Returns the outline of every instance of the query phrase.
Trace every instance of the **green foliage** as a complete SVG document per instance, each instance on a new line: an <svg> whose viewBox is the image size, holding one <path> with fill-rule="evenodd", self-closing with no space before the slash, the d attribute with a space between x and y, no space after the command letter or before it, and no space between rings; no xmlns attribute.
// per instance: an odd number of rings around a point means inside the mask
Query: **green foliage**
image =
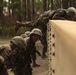
<svg viewBox="0 0 76 75"><path fill-rule="evenodd" d="M15 27L13 26L8 26L10 27L5 26L4 29L4 37L9 38L7 37L12 37L17 35L21 35L22 34L26 32L24 31L31 30L30 28L23 28L25 27L20 28L18 32L16 34L15 31ZM1 34L2 30L2 27L0 27L0 36L2 36L2 32Z"/></svg>
<svg viewBox="0 0 76 75"><path fill-rule="evenodd" d="M3 4L4 7L7 7L8 6L8 2L4 1Z"/></svg>
<svg viewBox="0 0 76 75"><path fill-rule="evenodd" d="M23 9L21 9L21 0L14 0L13 2L9 4L9 1L8 4L8 8L14 10L15 13L19 15L21 15L23 13Z"/></svg>
<svg viewBox="0 0 76 75"><path fill-rule="evenodd" d="M4 3L0 4L0 8L7 7L8 6L8 2L4 1L2 2Z"/></svg>
<svg viewBox="0 0 76 75"><path fill-rule="evenodd" d="M16 19L12 19L10 18L12 17L8 17L9 19L4 18L5 20L5 24L7 25L4 25L4 35L7 36L14 36L15 34L14 30L15 28L15 24L16 20L17 20L18 16L24 17L25 6L24 8L22 4L21 6L21 0L10 0L13 2L9 3L5 1L4 0L2 4L0 4L1 9L3 7L8 7L8 8L13 10L15 14L16 18ZM35 12L38 11L41 13L43 10L43 2L42 1L44 0L34 0L35 1L34 5L35 3L34 7L35 5ZM32 30L29 28L22 28L24 27L20 28L17 34L17 35L21 35L23 33L27 30ZM53 0L54 2L54 8L56 9L60 7L60 0ZM29 3L31 4L26 6L26 10L27 10L29 6L30 6L30 10L33 10L32 9L32 3ZM1 20L0 22L0 35L2 34L1 31L2 33ZM26 12L26 19L27 17L27 13L28 15L27 11ZM29 12L31 13L33 11ZM31 2L33 0L30 1ZM23 1L24 0L22 0L22 1ZM47 0L47 1L48 1L49 0ZM11 14L11 13L10 12L10 14ZM36 17L37 17L37 16L36 15Z"/></svg>
<svg viewBox="0 0 76 75"><path fill-rule="evenodd" d="M18 30L17 34L15 32L16 20L16 19L17 18L13 17L8 18L10 17L6 17L4 21L3 30L4 35L3 33L2 35L2 25L1 25L0 26L0 36L2 36L6 37L6 38L15 36L16 35L20 35L24 33L26 30L32 30L29 28L22 27ZM0 25L1 23L0 21Z"/></svg>
<svg viewBox="0 0 76 75"><path fill-rule="evenodd" d="M20 9L21 3L21 1L19 0L15 0L14 2L9 5L9 9L10 8L15 10Z"/></svg>
<svg viewBox="0 0 76 75"><path fill-rule="evenodd" d="M31 29L27 27L28 28L24 27L21 27L18 31L16 35L20 35L25 33L26 31L30 31Z"/></svg>
<svg viewBox="0 0 76 75"><path fill-rule="evenodd" d="M36 2L35 0L35 7L37 10L41 10L42 8L43 3L39 0Z"/></svg>
<svg viewBox="0 0 76 75"><path fill-rule="evenodd" d="M3 30L2 29L2 25L1 25L0 25L0 36L8 37L9 36L14 36L15 34L14 30L15 28L14 29L15 25L15 18L10 18L12 17L8 18L10 17L5 17L3 25ZM1 24L3 23L1 21L0 23ZM3 31L3 33L1 32Z"/></svg>
<svg viewBox="0 0 76 75"><path fill-rule="evenodd" d="M57 9L61 7L60 1L62 0L54 0L54 9Z"/></svg>

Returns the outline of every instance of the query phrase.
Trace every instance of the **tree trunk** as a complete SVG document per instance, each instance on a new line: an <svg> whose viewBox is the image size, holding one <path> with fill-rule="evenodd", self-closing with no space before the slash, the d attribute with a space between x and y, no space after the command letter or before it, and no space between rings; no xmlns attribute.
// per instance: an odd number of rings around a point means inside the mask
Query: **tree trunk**
<svg viewBox="0 0 76 75"><path fill-rule="evenodd" d="M32 15L33 21L35 18L35 11L34 0L32 0Z"/></svg>
<svg viewBox="0 0 76 75"><path fill-rule="evenodd" d="M73 5L73 1L71 0L69 0L69 6L71 7Z"/></svg>
<svg viewBox="0 0 76 75"><path fill-rule="evenodd" d="M18 21L22 22L22 10L21 12L22 8L22 4L21 6L22 2L23 1L19 0L20 2L19 7L16 9L18 10L17 15Z"/></svg>
<svg viewBox="0 0 76 75"><path fill-rule="evenodd" d="M58 9L58 0L56 0L56 7L57 5L56 9Z"/></svg>
<svg viewBox="0 0 76 75"><path fill-rule="evenodd" d="M73 6L76 7L76 0L73 0Z"/></svg>
<svg viewBox="0 0 76 75"><path fill-rule="evenodd" d="M22 0L24 1L24 19L26 22L26 0Z"/></svg>
<svg viewBox="0 0 76 75"><path fill-rule="evenodd" d="M0 5L1 3L0 10L0 20L1 20L3 16L2 17L3 13L3 9L2 4L3 4L3 0L0 0Z"/></svg>
<svg viewBox="0 0 76 75"><path fill-rule="evenodd" d="M70 3L70 7L75 7L75 0L70 0L69 3Z"/></svg>
<svg viewBox="0 0 76 75"><path fill-rule="evenodd" d="M10 8L9 6L8 8L9 16L10 18L11 13L10 12ZM8 0L8 3L10 7L10 2L12 0Z"/></svg>
<svg viewBox="0 0 76 75"><path fill-rule="evenodd" d="M28 21L31 21L31 16L30 5L30 0L27 0L27 9Z"/></svg>
<svg viewBox="0 0 76 75"><path fill-rule="evenodd" d="M23 12L22 13L22 20L25 21L26 21L26 0L22 0L21 4L21 8Z"/></svg>
<svg viewBox="0 0 76 75"><path fill-rule="evenodd" d="M50 0L48 0L48 8L47 8L49 11Z"/></svg>
<svg viewBox="0 0 76 75"><path fill-rule="evenodd" d="M58 0L58 8L61 8L61 0Z"/></svg>
<svg viewBox="0 0 76 75"><path fill-rule="evenodd" d="M62 6L65 10L66 9L68 8L68 4L69 0L62 0Z"/></svg>
<svg viewBox="0 0 76 75"><path fill-rule="evenodd" d="M47 9L47 0L43 0L43 11L46 11Z"/></svg>
<svg viewBox="0 0 76 75"><path fill-rule="evenodd" d="M61 3L62 5L61 0L60 1L60 8L62 8L62 6Z"/></svg>
<svg viewBox="0 0 76 75"><path fill-rule="evenodd" d="M10 9L9 7L9 11L12 10L12 13L9 13L13 16L12 17L16 16L16 13L14 8ZM17 0L8 0L11 1L11 4L15 4L13 3ZM9 4L10 6L10 3Z"/></svg>
<svg viewBox="0 0 76 75"><path fill-rule="evenodd" d="M3 6L0 6L0 20L2 27L2 35L4 38L4 21L3 10ZM2 5L3 4L3 0L0 0L0 4Z"/></svg>
<svg viewBox="0 0 76 75"><path fill-rule="evenodd" d="M51 0L51 10L53 10L53 0Z"/></svg>

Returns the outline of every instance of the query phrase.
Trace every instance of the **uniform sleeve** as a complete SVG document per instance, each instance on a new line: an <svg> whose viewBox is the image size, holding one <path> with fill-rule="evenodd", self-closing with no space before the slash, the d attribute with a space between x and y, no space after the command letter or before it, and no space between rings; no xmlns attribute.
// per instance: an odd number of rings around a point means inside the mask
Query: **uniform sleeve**
<svg viewBox="0 0 76 75"><path fill-rule="evenodd" d="M40 56L41 56L40 52L36 50L36 53Z"/></svg>

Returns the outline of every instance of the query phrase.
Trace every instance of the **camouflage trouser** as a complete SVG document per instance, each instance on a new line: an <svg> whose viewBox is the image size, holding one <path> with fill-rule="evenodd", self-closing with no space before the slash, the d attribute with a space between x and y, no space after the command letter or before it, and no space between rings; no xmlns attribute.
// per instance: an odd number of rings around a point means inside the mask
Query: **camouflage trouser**
<svg viewBox="0 0 76 75"><path fill-rule="evenodd" d="M17 64L15 68L14 66L14 74L17 75L32 75L32 73L31 62L31 58L30 57L26 57L26 59L24 63L22 63L22 62Z"/></svg>
<svg viewBox="0 0 76 75"><path fill-rule="evenodd" d="M0 75L8 75L7 69L6 68L0 67Z"/></svg>
<svg viewBox="0 0 76 75"><path fill-rule="evenodd" d="M24 70L23 68L17 68L14 70L14 74L17 75L25 75Z"/></svg>
<svg viewBox="0 0 76 75"><path fill-rule="evenodd" d="M32 75L32 69L30 63L26 65L25 68L25 75Z"/></svg>
<svg viewBox="0 0 76 75"><path fill-rule="evenodd" d="M41 42L43 46L43 48L42 55L45 56L45 54L47 51L47 44L46 33L44 33L42 37Z"/></svg>
<svg viewBox="0 0 76 75"><path fill-rule="evenodd" d="M32 52L31 53L31 57L33 62L35 62L36 58L36 50L35 52L36 48L37 47L34 47Z"/></svg>

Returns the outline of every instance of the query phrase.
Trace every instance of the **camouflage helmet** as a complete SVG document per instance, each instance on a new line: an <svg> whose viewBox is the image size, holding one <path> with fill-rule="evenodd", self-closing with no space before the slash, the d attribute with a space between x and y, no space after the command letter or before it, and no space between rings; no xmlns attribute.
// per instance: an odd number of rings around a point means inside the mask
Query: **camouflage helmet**
<svg viewBox="0 0 76 75"><path fill-rule="evenodd" d="M4 63L4 59L1 55L0 58L0 65Z"/></svg>
<svg viewBox="0 0 76 75"><path fill-rule="evenodd" d="M48 17L50 12L52 11L50 10L44 12L44 17Z"/></svg>
<svg viewBox="0 0 76 75"><path fill-rule="evenodd" d="M20 48L21 49L25 49L26 45L24 39L20 36L15 36L15 38L14 36L10 42L14 44Z"/></svg>
<svg viewBox="0 0 76 75"><path fill-rule="evenodd" d="M36 28L34 28L30 33L30 35L35 34L40 35L38 36L42 37L42 31L40 29Z"/></svg>
<svg viewBox="0 0 76 75"><path fill-rule="evenodd" d="M22 38L26 38L28 36L26 34L22 34L21 36Z"/></svg>
<svg viewBox="0 0 76 75"><path fill-rule="evenodd" d="M74 15L75 17L76 13L76 9L73 7L69 7L67 10L67 15Z"/></svg>
<svg viewBox="0 0 76 75"><path fill-rule="evenodd" d="M25 34L25 35L30 36L30 31L26 31Z"/></svg>

